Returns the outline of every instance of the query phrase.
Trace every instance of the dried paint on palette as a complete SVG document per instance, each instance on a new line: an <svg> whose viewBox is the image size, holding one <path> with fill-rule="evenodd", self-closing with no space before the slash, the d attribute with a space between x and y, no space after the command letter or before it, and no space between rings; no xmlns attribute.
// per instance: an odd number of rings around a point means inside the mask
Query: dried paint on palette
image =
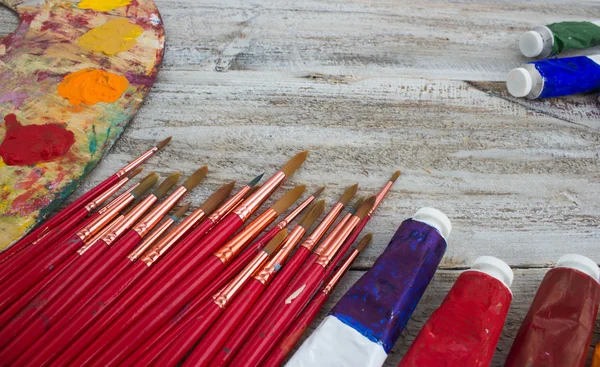
<svg viewBox="0 0 600 367"><path fill-rule="evenodd" d="M21 23L15 32L0 40L0 198L0 250L13 242L55 208L72 192L114 142L137 111L155 79L162 59L164 46L164 31L157 8L152 0L85 0L77 3L58 0L36 0L23 3L7 0L0 1L20 14ZM25 140L28 150L23 149Z"/></svg>

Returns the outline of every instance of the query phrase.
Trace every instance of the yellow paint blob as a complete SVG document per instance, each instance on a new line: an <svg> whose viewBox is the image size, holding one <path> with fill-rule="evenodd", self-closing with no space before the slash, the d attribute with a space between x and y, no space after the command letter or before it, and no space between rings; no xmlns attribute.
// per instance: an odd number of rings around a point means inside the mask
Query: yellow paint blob
<svg viewBox="0 0 600 367"><path fill-rule="evenodd" d="M89 9L97 11L109 11L121 7L126 6L130 4L132 0L83 0L78 3L78 7L84 9Z"/></svg>
<svg viewBox="0 0 600 367"><path fill-rule="evenodd" d="M136 43L136 38L142 34L143 30L140 26L129 23L127 19L123 18L119 18L110 21L100 26L90 30L78 39L78 44L85 49L96 52L101 52L107 55L114 55L120 52L130 50Z"/></svg>
<svg viewBox="0 0 600 367"><path fill-rule="evenodd" d="M84 69L77 72L72 73L66 76L58 87L58 93L63 97L69 100L70 103L74 105L84 104L91 105L101 102L113 102L117 101L128 87L129 83L125 77L116 75L99 69Z"/></svg>

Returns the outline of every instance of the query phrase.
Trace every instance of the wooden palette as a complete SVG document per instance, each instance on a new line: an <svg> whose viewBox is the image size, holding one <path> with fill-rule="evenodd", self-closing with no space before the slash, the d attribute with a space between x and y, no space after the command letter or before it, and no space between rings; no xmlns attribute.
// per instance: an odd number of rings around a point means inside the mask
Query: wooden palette
<svg viewBox="0 0 600 367"><path fill-rule="evenodd" d="M63 1L59 0L0 0L0 3L14 10L22 20L16 31L0 40L0 250L15 241L57 207L76 188L110 148L137 111L155 80L164 52L164 30L160 14L152 0ZM117 38L105 29L115 23L122 31ZM84 41L91 38L99 47L90 47ZM87 33L102 26L106 28Z"/></svg>

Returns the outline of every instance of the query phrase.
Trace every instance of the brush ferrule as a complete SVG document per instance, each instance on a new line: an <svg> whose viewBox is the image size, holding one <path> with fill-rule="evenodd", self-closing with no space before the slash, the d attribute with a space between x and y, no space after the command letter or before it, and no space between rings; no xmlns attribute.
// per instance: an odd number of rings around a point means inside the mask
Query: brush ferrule
<svg viewBox="0 0 600 367"><path fill-rule="evenodd" d="M131 229L138 233L142 238L146 236L149 231L158 223L185 194L187 191L184 186L180 186L167 197L164 201L159 204L147 215L137 224Z"/></svg>
<svg viewBox="0 0 600 367"><path fill-rule="evenodd" d="M235 209L232 212L239 216L242 221L246 221L254 212L272 193L286 178L285 174L281 171L278 171L268 180L253 194Z"/></svg>
<svg viewBox="0 0 600 367"><path fill-rule="evenodd" d="M109 246L117 239L140 218L158 199L157 197L151 194L145 198L137 205L125 216L123 220L116 225L108 232L100 238Z"/></svg>
<svg viewBox="0 0 600 367"><path fill-rule="evenodd" d="M116 174L117 177L121 177L128 174L139 166L158 151L158 147L153 147L125 166L119 170Z"/></svg>
<svg viewBox="0 0 600 367"><path fill-rule="evenodd" d="M214 302L221 308L224 309L227 305L230 300L235 296L238 291L246 282L264 261L268 258L268 253L262 251L257 254L249 264L214 298Z"/></svg>
<svg viewBox="0 0 600 367"><path fill-rule="evenodd" d="M114 201L119 200L115 205L101 214L94 220L89 224L76 233L77 236L84 242L97 232L109 222L118 215L119 212L133 201L134 197L129 193L125 193L122 199L121 196Z"/></svg>
<svg viewBox="0 0 600 367"><path fill-rule="evenodd" d="M139 183L137 183L128 189L123 193L103 207L98 210L98 214L102 214L116 205L117 205L122 201L128 196L129 196L134 189L139 186Z"/></svg>
<svg viewBox="0 0 600 367"><path fill-rule="evenodd" d="M192 228L204 218L205 214L201 209L197 209L182 221L181 224L176 227L170 232L139 260L145 263L149 267L172 246Z"/></svg>
<svg viewBox="0 0 600 367"><path fill-rule="evenodd" d="M380 191L377 195L373 206L370 210L367 215L370 217L374 212L380 204L393 185L393 181L389 181Z"/></svg>
<svg viewBox="0 0 600 367"><path fill-rule="evenodd" d="M315 200L315 196L311 196L308 198L297 207L284 218L280 223L282 225L282 229L288 226L290 222L291 222L309 205Z"/></svg>
<svg viewBox="0 0 600 367"><path fill-rule="evenodd" d="M245 195L249 192L251 188L249 186L245 186L237 193L229 199L212 213L209 218L213 223L217 223L221 220L235 208L243 199Z"/></svg>
<svg viewBox="0 0 600 367"><path fill-rule="evenodd" d="M325 294L330 294L333 289L337 284L342 277L358 255L359 251L354 249L352 252L340 267L336 271L331 278L323 288L322 291Z"/></svg>
<svg viewBox="0 0 600 367"><path fill-rule="evenodd" d="M348 221L353 215L351 213L347 213L344 218L341 219L337 225L332 231L329 235L314 252L317 255L322 255L325 250L335 241L338 235Z"/></svg>
<svg viewBox="0 0 600 367"><path fill-rule="evenodd" d="M129 181L129 177L124 177L118 182L110 188L95 199L90 202L84 207L86 211L90 212L100 205L114 194L121 188Z"/></svg>
<svg viewBox="0 0 600 367"><path fill-rule="evenodd" d="M112 222L100 231L93 236L87 241L85 243L77 252L80 255L84 254L90 248L103 236L110 231L113 227L119 223L124 219L124 215L120 215Z"/></svg>
<svg viewBox="0 0 600 367"><path fill-rule="evenodd" d="M320 240L327 231L328 229L333 223L343 208L344 204L337 202L330 211L317 227L303 243L301 246L306 248L308 251L312 251L315 246Z"/></svg>
<svg viewBox="0 0 600 367"><path fill-rule="evenodd" d="M139 258L160 238L169 228L175 221L169 217L162 223L137 247L127 256L130 261L135 261Z"/></svg>
<svg viewBox="0 0 600 367"><path fill-rule="evenodd" d="M328 266L335 255L345 240L360 221L360 217L352 216L347 222L344 226L335 236L333 241L325 248L316 261L316 263L320 265L325 268Z"/></svg>
<svg viewBox="0 0 600 367"><path fill-rule="evenodd" d="M242 251L248 243L252 241L257 236L277 217L277 212L271 208L269 208L249 224L238 234L224 245L216 252L214 254L223 264L228 264L230 260Z"/></svg>
<svg viewBox="0 0 600 367"><path fill-rule="evenodd" d="M307 230L300 226L296 226L288 235L280 246L280 250L273 256L268 261L265 266L258 270L253 274L253 278L265 285L267 285L276 272L280 269L287 258L295 246L300 240Z"/></svg>

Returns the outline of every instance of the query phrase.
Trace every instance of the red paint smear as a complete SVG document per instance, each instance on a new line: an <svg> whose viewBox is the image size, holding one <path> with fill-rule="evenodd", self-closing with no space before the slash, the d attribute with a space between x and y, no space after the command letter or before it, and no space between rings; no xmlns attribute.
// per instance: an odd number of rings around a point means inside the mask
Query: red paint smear
<svg viewBox="0 0 600 367"><path fill-rule="evenodd" d="M42 32L50 30L57 31L61 26L61 25L53 21L44 21L41 26L40 31Z"/></svg>
<svg viewBox="0 0 600 367"><path fill-rule="evenodd" d="M15 188L20 189L27 190L31 188L37 181L42 175L43 171L36 169L35 169L24 179L23 179L19 182L15 184Z"/></svg>
<svg viewBox="0 0 600 367"><path fill-rule="evenodd" d="M33 165L37 163L50 161L67 153L75 141L73 133L57 124L33 125L29 125L25 126L21 125L14 114L8 114L4 119L6 126L6 135L0 147L0 155L8 166L14 166Z"/></svg>
<svg viewBox="0 0 600 367"><path fill-rule="evenodd" d="M32 189L16 197L11 204L11 208L22 216L27 215L32 212L40 208L47 206L50 202L51 198L46 196L40 197L32 198L33 194L39 193L39 190L35 189Z"/></svg>

